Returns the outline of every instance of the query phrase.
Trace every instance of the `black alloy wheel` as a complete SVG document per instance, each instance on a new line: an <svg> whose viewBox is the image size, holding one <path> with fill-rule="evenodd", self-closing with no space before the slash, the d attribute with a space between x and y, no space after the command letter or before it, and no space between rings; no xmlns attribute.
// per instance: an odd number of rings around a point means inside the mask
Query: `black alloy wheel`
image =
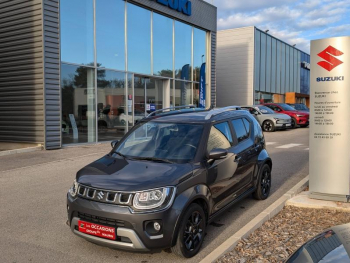
<svg viewBox="0 0 350 263"><path fill-rule="evenodd" d="M292 118L291 121L291 128L295 129L297 126L297 122L295 118Z"/></svg>
<svg viewBox="0 0 350 263"><path fill-rule="evenodd" d="M187 220L185 228L183 237L185 246L188 251L192 251L197 248L201 241L203 237L203 230L201 226L201 224L203 221L203 219L198 211L194 211L190 217Z"/></svg>
<svg viewBox="0 0 350 263"><path fill-rule="evenodd" d="M259 200L264 200L269 196L271 188L271 170L268 164L264 164L264 165L261 170L258 181L258 183L256 191L254 193L254 197Z"/></svg>
<svg viewBox="0 0 350 263"><path fill-rule="evenodd" d="M203 242L206 226L206 219L205 214L203 208L199 205L193 202L189 207L185 213L180 227L176 244L172 249L173 253L183 257L188 258L192 257L198 253Z"/></svg>
<svg viewBox="0 0 350 263"><path fill-rule="evenodd" d="M263 126L264 127L262 127L265 132L273 132L275 131L275 127L273 122L269 120L265 120L267 121L264 121Z"/></svg>

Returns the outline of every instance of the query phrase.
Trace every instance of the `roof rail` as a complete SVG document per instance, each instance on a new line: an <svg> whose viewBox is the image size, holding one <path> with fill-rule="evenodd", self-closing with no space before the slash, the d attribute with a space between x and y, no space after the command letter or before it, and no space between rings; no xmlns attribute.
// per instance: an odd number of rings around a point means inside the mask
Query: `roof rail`
<svg viewBox="0 0 350 263"><path fill-rule="evenodd" d="M228 111L241 110L241 107L239 106L229 106L227 107L220 108L218 109L214 109L210 111L208 111L210 112L206 115L205 120L209 120L210 119L214 116L221 114Z"/></svg>
<svg viewBox="0 0 350 263"><path fill-rule="evenodd" d="M157 116L155 115L160 114L166 112L176 111L180 112L180 110L185 109L194 109L197 107L194 105L185 105L183 106L178 106L166 108L158 110L155 111L149 114L146 118L153 116Z"/></svg>

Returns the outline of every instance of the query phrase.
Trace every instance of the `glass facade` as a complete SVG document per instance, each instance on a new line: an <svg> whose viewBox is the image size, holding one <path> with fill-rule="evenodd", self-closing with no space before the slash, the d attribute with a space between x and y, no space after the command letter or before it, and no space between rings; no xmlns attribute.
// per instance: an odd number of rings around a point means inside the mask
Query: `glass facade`
<svg viewBox="0 0 350 263"><path fill-rule="evenodd" d="M198 104L199 92L200 68L207 59L207 46L208 32L122 0L61 0L60 5L61 21L61 77L62 99L62 132L63 144L78 143L88 143L100 141L108 141L120 138L134 125L136 121L155 110L167 107L194 104Z"/></svg>
<svg viewBox="0 0 350 263"><path fill-rule="evenodd" d="M254 60L254 77L255 103L280 102L284 102L286 92L293 92L305 94L310 94L310 70L309 70L302 66L303 62L310 63L310 56L303 52L255 28L255 43L254 51L255 55Z"/></svg>

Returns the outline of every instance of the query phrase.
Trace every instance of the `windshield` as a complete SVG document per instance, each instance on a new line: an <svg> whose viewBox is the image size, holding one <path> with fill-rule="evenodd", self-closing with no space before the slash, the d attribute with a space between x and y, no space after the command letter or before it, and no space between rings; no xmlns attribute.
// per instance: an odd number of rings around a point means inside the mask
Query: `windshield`
<svg viewBox="0 0 350 263"><path fill-rule="evenodd" d="M302 104L296 104L295 107L297 110L304 110L308 111L309 109L306 105Z"/></svg>
<svg viewBox="0 0 350 263"><path fill-rule="evenodd" d="M260 111L262 114L275 114L275 112L269 108L265 106L257 106L257 107Z"/></svg>
<svg viewBox="0 0 350 263"><path fill-rule="evenodd" d="M279 104L279 105L283 110L288 111L294 111L296 110L292 107L286 104Z"/></svg>
<svg viewBox="0 0 350 263"><path fill-rule="evenodd" d="M165 160L175 162L187 162L192 160L195 156L202 133L203 125L171 123L166 123L148 122L142 124L128 136L120 146L115 150L120 154L130 158L139 159L153 159L153 161L158 161Z"/></svg>

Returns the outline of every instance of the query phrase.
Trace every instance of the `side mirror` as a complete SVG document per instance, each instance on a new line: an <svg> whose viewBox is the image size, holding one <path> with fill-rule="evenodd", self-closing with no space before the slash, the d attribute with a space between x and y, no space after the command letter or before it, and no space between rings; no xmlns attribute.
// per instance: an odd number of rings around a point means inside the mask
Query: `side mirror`
<svg viewBox="0 0 350 263"><path fill-rule="evenodd" d="M254 113L255 116L258 116L259 114L256 110Z"/></svg>
<svg viewBox="0 0 350 263"><path fill-rule="evenodd" d="M116 144L120 143L119 142L119 140L113 140L111 143L111 147L114 148Z"/></svg>
<svg viewBox="0 0 350 263"><path fill-rule="evenodd" d="M214 148L216 149L211 150L209 154L209 159L216 160L227 158L226 157L228 153L227 150L219 148Z"/></svg>

